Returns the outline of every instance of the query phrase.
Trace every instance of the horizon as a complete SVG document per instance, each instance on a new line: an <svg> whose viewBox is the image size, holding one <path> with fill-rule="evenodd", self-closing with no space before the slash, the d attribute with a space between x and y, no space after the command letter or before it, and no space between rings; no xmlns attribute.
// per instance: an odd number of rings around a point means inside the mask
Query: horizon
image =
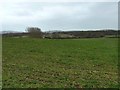
<svg viewBox="0 0 120 90"><path fill-rule="evenodd" d="M77 29L65 30L52 30L44 31L40 30L43 32L65 32L78 31L110 31L108 30L119 31L117 29L107 28L109 29L105 28L107 29ZM0 34L9 33L24 33L28 31L0 31Z"/></svg>

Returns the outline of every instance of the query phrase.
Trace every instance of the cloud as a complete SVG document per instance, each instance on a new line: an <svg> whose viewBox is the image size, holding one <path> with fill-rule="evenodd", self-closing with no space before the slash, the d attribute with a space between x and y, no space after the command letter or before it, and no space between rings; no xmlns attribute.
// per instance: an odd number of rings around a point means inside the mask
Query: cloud
<svg viewBox="0 0 120 90"><path fill-rule="evenodd" d="M3 15L4 19L4 21L8 21L8 22L12 20L19 21L19 22L25 20L23 21L38 20L47 20L52 18L56 18L60 16L65 16L67 17L78 14L78 13L80 14L76 17L80 18L81 16L81 19L86 17L88 13L89 14L90 12L89 11L91 7L94 4L87 4L85 7L84 3L80 5L80 4L75 3L73 4L74 3L69 4L65 3L67 4L63 3L59 4L60 3L38 3L40 4L32 3L15 3L13 4L8 5L7 3L4 9Z"/></svg>
<svg viewBox="0 0 120 90"><path fill-rule="evenodd" d="M8 29L24 30L26 26L36 26L40 27L44 30L57 29L70 29L77 28L75 29L88 28L116 28L117 26L117 3L110 2L112 3L106 2L84 2L73 2L69 3L59 2L61 3L53 2L55 3L47 2L48 3L42 2L13 2L9 3L5 2L4 4L4 8L2 8L3 25L3 29L7 30Z"/></svg>
<svg viewBox="0 0 120 90"><path fill-rule="evenodd" d="M119 2L119 0L3 0L0 2Z"/></svg>

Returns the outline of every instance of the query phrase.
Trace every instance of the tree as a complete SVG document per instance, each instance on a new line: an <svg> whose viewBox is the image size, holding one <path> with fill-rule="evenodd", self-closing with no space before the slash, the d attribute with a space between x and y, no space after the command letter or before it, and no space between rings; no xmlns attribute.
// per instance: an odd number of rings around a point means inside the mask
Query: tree
<svg viewBox="0 0 120 90"><path fill-rule="evenodd" d="M42 38L42 32L40 28L36 27L28 27L26 30L29 34L30 37L41 38Z"/></svg>

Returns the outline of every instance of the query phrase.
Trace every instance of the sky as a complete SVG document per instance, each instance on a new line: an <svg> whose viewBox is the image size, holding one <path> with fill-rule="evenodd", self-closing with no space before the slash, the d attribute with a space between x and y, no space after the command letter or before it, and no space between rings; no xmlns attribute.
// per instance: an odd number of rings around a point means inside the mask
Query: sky
<svg viewBox="0 0 120 90"><path fill-rule="evenodd" d="M10 2L2 2L2 7L0 7L1 12L0 17L2 24L2 31L26 31L24 30L28 27L39 27L43 31L62 30L68 31L69 30L79 30L98 29L117 29L118 27L118 2L38 2L37 0L37 2L33 0L30 2L24 0L23 2L15 2L14 0Z"/></svg>

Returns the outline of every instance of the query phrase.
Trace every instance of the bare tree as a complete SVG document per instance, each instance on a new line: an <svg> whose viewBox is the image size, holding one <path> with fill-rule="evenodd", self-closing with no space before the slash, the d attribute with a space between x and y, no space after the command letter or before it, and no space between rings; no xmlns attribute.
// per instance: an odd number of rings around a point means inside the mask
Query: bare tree
<svg viewBox="0 0 120 90"><path fill-rule="evenodd" d="M28 27L26 30L29 34L30 37L41 38L42 38L42 32L40 28L36 27Z"/></svg>

